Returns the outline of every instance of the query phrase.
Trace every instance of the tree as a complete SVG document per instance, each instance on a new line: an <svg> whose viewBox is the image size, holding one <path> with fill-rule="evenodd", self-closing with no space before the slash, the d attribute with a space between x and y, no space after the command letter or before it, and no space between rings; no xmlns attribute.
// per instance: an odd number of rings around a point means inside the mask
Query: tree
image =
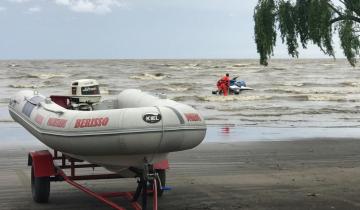
<svg viewBox="0 0 360 210"><path fill-rule="evenodd" d="M268 60L273 54L273 49L276 43L277 33L279 31L282 42L287 44L288 54L294 57L298 57L298 51L299 43L306 50L308 43L312 43L316 45L327 55L334 57L334 52L332 40L335 33L338 33L343 52L349 62L353 67L356 63L356 59L360 54L360 0L267 0L259 0L254 12L254 17L255 25L254 29L257 51L260 55L260 64L264 65L268 65Z"/></svg>

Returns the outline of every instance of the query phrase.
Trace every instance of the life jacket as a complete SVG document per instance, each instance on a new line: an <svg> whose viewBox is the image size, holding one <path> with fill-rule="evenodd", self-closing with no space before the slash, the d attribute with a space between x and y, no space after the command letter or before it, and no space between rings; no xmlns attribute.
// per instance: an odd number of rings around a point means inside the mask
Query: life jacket
<svg viewBox="0 0 360 210"><path fill-rule="evenodd" d="M224 85L228 87L229 85L229 81L230 81L229 77L225 76L223 77L219 80L218 79L217 86L219 86Z"/></svg>

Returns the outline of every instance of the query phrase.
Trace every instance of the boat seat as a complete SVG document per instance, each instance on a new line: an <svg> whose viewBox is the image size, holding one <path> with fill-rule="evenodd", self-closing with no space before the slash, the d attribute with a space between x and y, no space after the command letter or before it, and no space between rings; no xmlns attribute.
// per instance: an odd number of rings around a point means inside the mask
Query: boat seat
<svg viewBox="0 0 360 210"><path fill-rule="evenodd" d="M66 109L69 109L70 107L70 98L71 97L67 96L51 95L50 97L51 101L52 101L62 107Z"/></svg>

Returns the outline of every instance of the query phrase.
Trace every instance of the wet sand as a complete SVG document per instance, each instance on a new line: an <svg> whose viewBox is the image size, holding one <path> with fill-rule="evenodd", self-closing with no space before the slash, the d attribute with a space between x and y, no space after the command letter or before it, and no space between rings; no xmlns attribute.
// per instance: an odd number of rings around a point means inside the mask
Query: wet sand
<svg viewBox="0 0 360 210"><path fill-rule="evenodd" d="M177 210L194 209L224 210L233 209L355 209L360 209L360 140L344 139L310 139L294 141L251 142L227 143L211 143L203 144L192 150L170 154L171 169L167 173L167 185L173 187L171 191L165 192L159 201L159 208L164 210L173 209ZM46 204L37 204L32 201L30 186L30 168L26 166L27 151L39 148L27 145L0 149L0 210L57 209L112 209L99 202L65 183L59 182L51 184L50 202ZM136 187L133 179L111 180L87 181L81 182L95 191L111 191L132 190ZM118 202L125 203L120 199L114 199Z"/></svg>

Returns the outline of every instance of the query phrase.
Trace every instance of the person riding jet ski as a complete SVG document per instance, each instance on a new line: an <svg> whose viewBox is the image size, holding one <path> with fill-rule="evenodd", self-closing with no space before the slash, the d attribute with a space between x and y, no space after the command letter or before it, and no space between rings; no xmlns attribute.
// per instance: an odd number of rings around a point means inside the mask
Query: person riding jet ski
<svg viewBox="0 0 360 210"><path fill-rule="evenodd" d="M228 94L228 90L230 86L229 72L228 74L227 72L225 76L224 76L219 80L218 80L217 84L218 92L223 92L224 96L227 96Z"/></svg>
<svg viewBox="0 0 360 210"><path fill-rule="evenodd" d="M215 94L220 94L218 95L224 94L224 96L228 96L226 95L231 94L237 95L240 94L240 91L247 90L253 90L253 88L247 86L244 80L237 80L238 76L231 79L229 79L229 74L227 73L226 75L219 80L217 82L217 90L213 90L212 93Z"/></svg>

